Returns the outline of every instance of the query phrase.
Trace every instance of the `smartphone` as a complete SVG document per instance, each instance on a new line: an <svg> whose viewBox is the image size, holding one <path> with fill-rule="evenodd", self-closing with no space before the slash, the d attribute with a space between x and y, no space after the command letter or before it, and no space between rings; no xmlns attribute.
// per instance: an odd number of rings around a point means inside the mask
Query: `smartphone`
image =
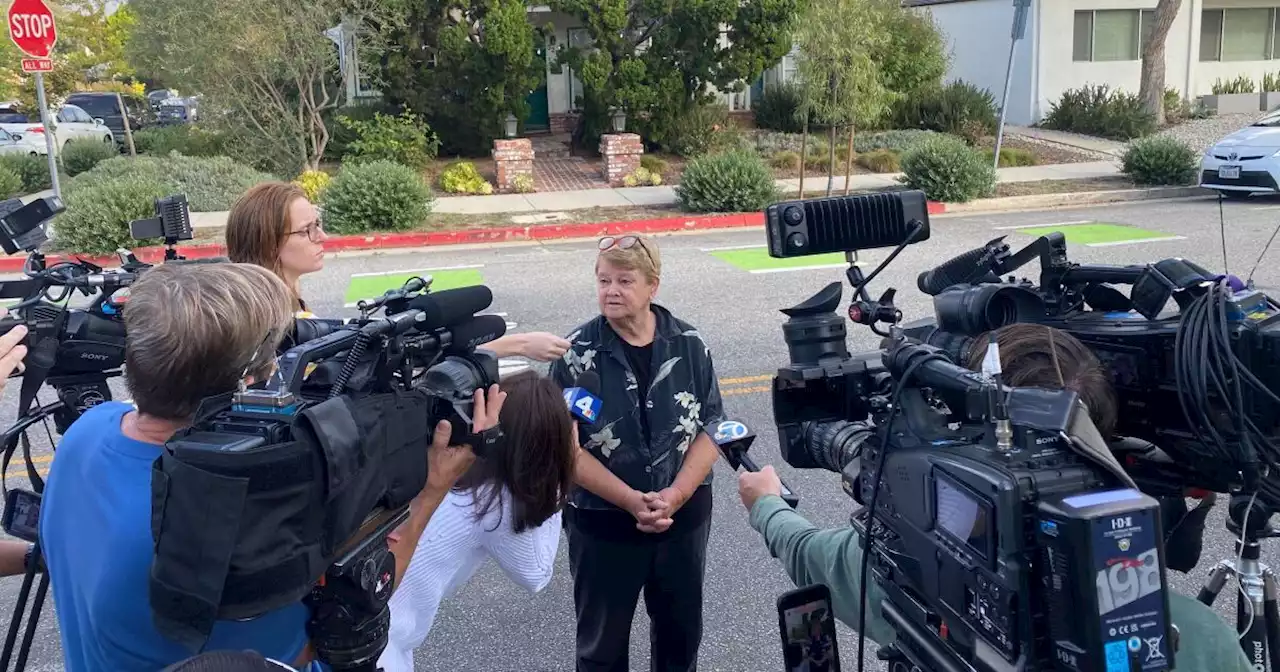
<svg viewBox="0 0 1280 672"><path fill-rule="evenodd" d="M785 593L778 598L777 609L782 647L786 672L840 672L835 622L829 588L823 584L815 584Z"/></svg>
<svg viewBox="0 0 1280 672"><path fill-rule="evenodd" d="M8 535L33 543L38 542L40 505L41 501L40 495L27 491L14 489L7 492L2 520L3 529Z"/></svg>

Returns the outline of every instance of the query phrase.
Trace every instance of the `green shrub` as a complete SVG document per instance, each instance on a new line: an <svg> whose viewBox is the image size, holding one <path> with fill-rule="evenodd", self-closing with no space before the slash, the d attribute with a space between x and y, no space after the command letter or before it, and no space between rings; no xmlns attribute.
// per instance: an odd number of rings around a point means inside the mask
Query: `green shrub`
<svg viewBox="0 0 1280 672"><path fill-rule="evenodd" d="M914 147L926 139L937 136L937 132L917 129L901 129L868 133L855 134L855 150L859 153L865 153L883 149L893 151L900 154Z"/></svg>
<svg viewBox="0 0 1280 672"><path fill-rule="evenodd" d="M1002 148L1000 152L1000 167L1016 167L1033 166L1038 165L1038 160L1034 153L1028 150L1017 148ZM994 149L984 149L983 154L986 161L990 163L994 154Z"/></svg>
<svg viewBox="0 0 1280 672"><path fill-rule="evenodd" d="M1198 164L1198 158L1195 152L1185 144L1171 137L1165 136L1155 136L1135 141L1130 145L1122 159L1122 172L1139 184L1150 185L1186 185L1195 183Z"/></svg>
<svg viewBox="0 0 1280 672"><path fill-rule="evenodd" d="M515 176L512 181L514 189L517 193L531 193L535 191L535 183L532 175L526 173L522 173Z"/></svg>
<svg viewBox="0 0 1280 672"><path fill-rule="evenodd" d="M6 199L11 198L25 194L25 188L21 176L11 169L5 166L0 166L0 198Z"/></svg>
<svg viewBox="0 0 1280 672"><path fill-rule="evenodd" d="M119 152L113 144L91 139L79 139L68 142L64 147L61 156L63 168L69 176L74 176L92 169L102 161L119 156Z"/></svg>
<svg viewBox="0 0 1280 672"><path fill-rule="evenodd" d="M134 241L130 235L129 222L154 216L154 203L156 199L178 192L177 184L152 175L114 175L91 183L75 180L75 189L69 184L65 194L66 211L59 216L54 227L54 246L70 252L93 254L111 254L121 247L133 248L158 243L159 241Z"/></svg>
<svg viewBox="0 0 1280 672"><path fill-rule="evenodd" d="M970 138L994 134L998 123L995 100L990 92L963 81L956 81L943 87L926 88L901 99L893 106L892 119L896 128L928 130Z"/></svg>
<svg viewBox="0 0 1280 672"><path fill-rule="evenodd" d="M389 112L389 108L385 105L380 103L362 103L343 107L330 112L325 121L326 128L329 134L329 140L326 146L324 158L331 161L341 161L348 153L350 143L358 139L358 135L342 121L344 118L353 121L371 122L377 114Z"/></svg>
<svg viewBox="0 0 1280 672"><path fill-rule="evenodd" d="M900 169L900 159L898 154L889 150L880 149L868 153L860 154L856 157L856 162L861 166L876 173L887 173L898 172Z"/></svg>
<svg viewBox="0 0 1280 672"><path fill-rule="evenodd" d="M735 149L741 145L742 131L730 117L727 106L717 104L697 105L686 113L671 120L663 136L657 140L664 150L683 157L695 157L710 153Z"/></svg>
<svg viewBox="0 0 1280 672"><path fill-rule="evenodd" d="M440 143L438 138L426 123L416 115L406 111L397 116L390 116L376 112L372 120L364 121L347 118L341 120L357 137L349 143L345 160L366 161L385 160L395 162L420 171L425 169L437 155Z"/></svg>
<svg viewBox="0 0 1280 672"><path fill-rule="evenodd" d="M668 162L660 157L649 154L641 155L640 165L651 173L655 173L659 175L664 175L669 168Z"/></svg>
<svg viewBox="0 0 1280 672"><path fill-rule="evenodd" d="M474 164L468 161L461 161L449 165L440 175L439 180L441 189L447 193L470 194L493 194L493 185L484 179Z"/></svg>
<svg viewBox="0 0 1280 672"><path fill-rule="evenodd" d="M68 182L68 189L74 189L125 176L136 176L175 185L172 193L184 193L193 212L214 212L228 210L250 186L276 178L238 163L227 157L187 157L175 153L165 157L143 156L133 158L122 156L102 161L90 171L80 174Z"/></svg>
<svg viewBox="0 0 1280 672"><path fill-rule="evenodd" d="M1083 87L1066 91L1058 102L1053 105L1041 125L1045 128L1122 140L1127 140L1145 136L1155 131L1156 125L1154 116L1147 112L1138 96L1118 90L1111 90L1108 85L1088 85Z"/></svg>
<svg viewBox="0 0 1280 672"><path fill-rule="evenodd" d="M801 98L798 87L789 82L780 85L769 87L753 108L755 125L759 128L787 133L799 133L803 131L802 119L798 113Z"/></svg>
<svg viewBox="0 0 1280 672"><path fill-rule="evenodd" d="M800 157L798 153L788 150L785 150L774 153L770 159L770 163L775 169L795 171L799 169L800 165Z"/></svg>
<svg viewBox="0 0 1280 672"><path fill-rule="evenodd" d="M140 154L163 156L176 152L185 156L200 157L222 156L226 151L226 137L222 133L191 124L179 124L146 128L133 132L135 150Z"/></svg>
<svg viewBox="0 0 1280 672"><path fill-rule="evenodd" d="M410 167L387 160L373 160L348 164L344 166L326 190L323 198L326 226L337 233L357 233L365 231L406 230L420 226L430 212L434 197L420 173Z"/></svg>
<svg viewBox="0 0 1280 672"><path fill-rule="evenodd" d="M654 173L641 166L630 174L624 177L624 186L629 187L652 186L658 186L662 184L662 175L659 173Z"/></svg>
<svg viewBox="0 0 1280 672"><path fill-rule="evenodd" d="M904 175L900 180L912 188L923 190L930 199L947 202L965 202L976 198L987 197L994 191L996 176L993 166L978 152L967 146L962 140L952 137L942 136L930 139L903 155L901 165Z"/></svg>
<svg viewBox="0 0 1280 672"><path fill-rule="evenodd" d="M684 210L695 212L744 212L761 210L779 197L773 175L758 154L743 150L702 156L690 161L681 177L681 183L675 189L678 201Z"/></svg>
<svg viewBox="0 0 1280 672"><path fill-rule="evenodd" d="M52 184L47 157L36 155L5 154L0 156L0 166L6 167L19 175L23 182L25 192L29 194L52 188Z"/></svg>

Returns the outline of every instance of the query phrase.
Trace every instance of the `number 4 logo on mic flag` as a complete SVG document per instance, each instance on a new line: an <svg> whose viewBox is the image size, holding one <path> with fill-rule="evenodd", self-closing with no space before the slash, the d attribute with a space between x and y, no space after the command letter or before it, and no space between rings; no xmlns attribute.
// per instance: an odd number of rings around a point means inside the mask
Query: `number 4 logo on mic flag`
<svg viewBox="0 0 1280 672"><path fill-rule="evenodd" d="M583 417L592 422L596 419L591 397L587 396L584 396L577 400L575 406L579 411Z"/></svg>

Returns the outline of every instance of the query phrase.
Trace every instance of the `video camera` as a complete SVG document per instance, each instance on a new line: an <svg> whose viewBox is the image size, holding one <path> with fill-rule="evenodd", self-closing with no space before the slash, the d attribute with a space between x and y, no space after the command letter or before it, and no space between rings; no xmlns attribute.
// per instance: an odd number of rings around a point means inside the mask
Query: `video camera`
<svg viewBox="0 0 1280 672"><path fill-rule="evenodd" d="M778 203L765 210L770 254L778 258L844 250L851 264L846 277L855 292L846 317L884 336L880 351L849 354L838 282L784 312L789 361L773 378L773 407L783 458L796 468L822 468L842 474L842 488L865 508L850 517L864 540L863 599L869 570L884 597L879 611L899 636L879 654L895 670L1170 670L1174 665L1177 632L1169 617L1164 527L1157 497L1182 497L1190 488L1256 494L1263 514L1252 539L1264 534L1277 489L1264 475L1274 463L1275 392L1275 302L1250 287L1181 259L1130 267L1079 265L1067 261L1064 236L1050 233L1013 255L1000 239L920 275L918 285L935 298L936 320L903 325L892 288L873 301L866 286L908 245L929 239L929 219L923 193L909 191ZM1003 383L995 329L1017 322L1036 322L1066 331L1088 345L1110 371L1119 400L1118 436L1102 437L1073 390L1011 387ZM868 277L854 263L857 250L896 248ZM1036 257L1041 261L1041 283L999 279ZM1128 297L1109 284L1133 284ZM1162 314L1170 298L1182 313ZM981 358L982 371L963 366ZM1183 407L1184 419L1167 410ZM1240 390L1261 392L1250 400Z"/></svg>

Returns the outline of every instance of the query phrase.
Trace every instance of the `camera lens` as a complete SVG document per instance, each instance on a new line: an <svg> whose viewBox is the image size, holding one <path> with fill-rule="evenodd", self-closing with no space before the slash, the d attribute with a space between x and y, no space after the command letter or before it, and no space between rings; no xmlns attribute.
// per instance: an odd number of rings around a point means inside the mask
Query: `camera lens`
<svg viewBox="0 0 1280 672"><path fill-rule="evenodd" d="M783 219L786 224L790 226L797 226L803 222L804 217L802 209L798 206L788 206L783 213Z"/></svg>

